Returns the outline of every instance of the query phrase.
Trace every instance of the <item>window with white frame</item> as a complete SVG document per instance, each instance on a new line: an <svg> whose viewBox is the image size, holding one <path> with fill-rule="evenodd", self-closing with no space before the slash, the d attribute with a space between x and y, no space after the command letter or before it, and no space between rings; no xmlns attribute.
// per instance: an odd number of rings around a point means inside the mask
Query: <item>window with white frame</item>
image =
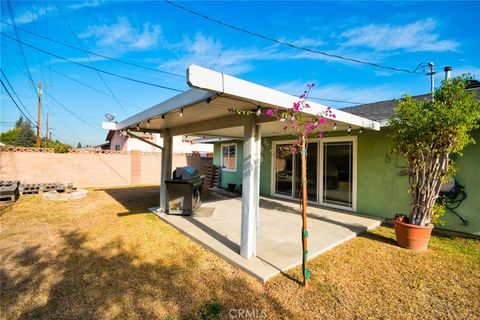
<svg viewBox="0 0 480 320"><path fill-rule="evenodd" d="M120 145L118 144L115 145L115 150L118 151L120 151Z"/></svg>
<svg viewBox="0 0 480 320"><path fill-rule="evenodd" d="M236 166L237 148L236 144L222 144L221 147L221 164L222 170L229 171L236 171Z"/></svg>

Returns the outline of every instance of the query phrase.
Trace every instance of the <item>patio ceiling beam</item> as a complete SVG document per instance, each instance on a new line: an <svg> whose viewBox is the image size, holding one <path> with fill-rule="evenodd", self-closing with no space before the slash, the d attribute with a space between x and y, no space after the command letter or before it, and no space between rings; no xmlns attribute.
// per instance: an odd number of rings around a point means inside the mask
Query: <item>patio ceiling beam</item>
<svg viewBox="0 0 480 320"><path fill-rule="evenodd" d="M163 147L150 141L143 138L139 136L128 130L126 132L128 136L134 137L135 138L143 142L153 146L162 150L163 150Z"/></svg>
<svg viewBox="0 0 480 320"><path fill-rule="evenodd" d="M190 87L209 91L217 93L221 96L224 95L245 99L260 104L267 104L279 107L285 109L291 108L294 102L298 102L298 97L288 94L250 82L227 75L223 73L204 68L196 65L191 65L187 71L187 83ZM380 131L380 125L378 122L354 115L334 108L335 120L341 122L354 126ZM323 113L328 107L314 102L308 101L310 108L305 110L304 113L316 116Z"/></svg>
<svg viewBox="0 0 480 320"><path fill-rule="evenodd" d="M137 124L173 111L190 106L217 95L214 93L199 89L190 89L158 104L134 115L118 123L102 123L102 127L105 129L114 130L119 130L133 126L136 126Z"/></svg>
<svg viewBox="0 0 480 320"><path fill-rule="evenodd" d="M169 129L172 136L191 134L208 131L243 126L248 122L252 121L252 118L247 117L242 115L230 115L226 116L202 121L186 125L184 125L172 128ZM277 120L275 117L261 116L256 116L253 122L258 124Z"/></svg>

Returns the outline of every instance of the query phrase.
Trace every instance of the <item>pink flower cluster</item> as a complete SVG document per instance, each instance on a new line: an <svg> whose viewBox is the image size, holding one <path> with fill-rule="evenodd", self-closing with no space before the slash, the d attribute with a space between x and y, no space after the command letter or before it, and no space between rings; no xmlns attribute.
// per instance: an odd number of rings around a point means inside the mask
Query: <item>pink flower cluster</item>
<svg viewBox="0 0 480 320"><path fill-rule="evenodd" d="M293 135L297 137L298 141L291 145L285 146L274 151L278 154L292 154L297 153L300 149L300 141L302 138L317 137L323 138L326 134L322 126L331 122L327 119L333 119L337 117L329 106L326 110L319 115L308 118L306 114L302 113L303 109L310 108L310 105L306 102L311 89L316 85L313 83L307 85L307 89L299 96L299 100L293 103L292 107L286 110L281 110L278 108L270 108L265 111L265 115L272 117L275 116L282 122L286 122L283 128L284 131L291 130Z"/></svg>
<svg viewBox="0 0 480 320"><path fill-rule="evenodd" d="M336 116L331 109L331 107L327 107L324 113L324 116L331 118L336 118Z"/></svg>

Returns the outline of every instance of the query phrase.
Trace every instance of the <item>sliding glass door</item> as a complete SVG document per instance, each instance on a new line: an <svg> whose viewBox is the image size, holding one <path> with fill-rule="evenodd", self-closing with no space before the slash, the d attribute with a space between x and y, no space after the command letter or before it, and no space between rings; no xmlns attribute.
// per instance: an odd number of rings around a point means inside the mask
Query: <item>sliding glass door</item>
<svg viewBox="0 0 480 320"><path fill-rule="evenodd" d="M318 192L317 188L318 156L318 143L312 143L312 142L308 144L307 151L307 192L308 200L312 202L317 202L317 196ZM301 190L301 158L300 154L296 154L295 159L296 171L295 198L299 198Z"/></svg>
<svg viewBox="0 0 480 320"><path fill-rule="evenodd" d="M323 147L322 158L323 158L322 183L322 188L321 203L327 205L337 206L341 207L354 208L354 141L326 141L322 143Z"/></svg>
<svg viewBox="0 0 480 320"><path fill-rule="evenodd" d="M293 161L293 155L286 155L282 153L283 148L288 146L288 144L280 144L276 146L276 155L275 178L275 194L290 197L292 197L293 187L293 170L294 166Z"/></svg>
<svg viewBox="0 0 480 320"><path fill-rule="evenodd" d="M295 156L282 154L282 150L292 145L290 144L276 144L275 169L275 174L274 193L277 195L293 198L299 198L301 189L301 161L299 153L294 155ZM307 150L307 171L308 197L309 201L317 202L318 189L317 188L318 164L318 142L309 143Z"/></svg>
<svg viewBox="0 0 480 320"><path fill-rule="evenodd" d="M307 150L307 183L308 201L327 206L350 210L356 210L356 137L329 137L317 141L309 142ZM301 190L301 161L300 154L290 155L282 154L282 150L290 146L290 142L278 142L273 145L276 152L273 158L272 194L281 197L293 199L299 199Z"/></svg>

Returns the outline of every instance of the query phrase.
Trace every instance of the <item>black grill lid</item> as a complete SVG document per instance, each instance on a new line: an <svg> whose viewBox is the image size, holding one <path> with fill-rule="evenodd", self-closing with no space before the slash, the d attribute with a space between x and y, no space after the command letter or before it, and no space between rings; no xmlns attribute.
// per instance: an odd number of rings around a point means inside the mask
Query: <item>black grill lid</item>
<svg viewBox="0 0 480 320"><path fill-rule="evenodd" d="M192 167L187 166L185 167L177 167L175 171L173 173L173 179L180 180L191 180L196 179L200 177L198 170Z"/></svg>

